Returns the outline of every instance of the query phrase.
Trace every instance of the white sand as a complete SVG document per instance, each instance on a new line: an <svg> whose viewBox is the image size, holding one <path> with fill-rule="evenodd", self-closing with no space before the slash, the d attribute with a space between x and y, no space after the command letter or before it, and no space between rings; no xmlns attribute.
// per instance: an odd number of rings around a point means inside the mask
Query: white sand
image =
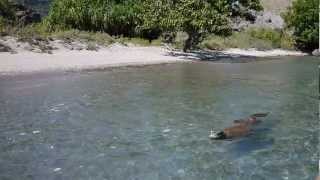
<svg viewBox="0 0 320 180"><path fill-rule="evenodd" d="M137 65L160 64L164 63L185 62L182 58L169 56L167 51L163 48L157 47L133 47L117 46L101 49L98 51L90 51L84 50L80 51L60 50L56 51L52 54L35 53L26 51L15 54L5 53L0 53L0 74L6 74L28 72L50 71L59 70L71 70L92 69L96 69L110 67Z"/></svg>
<svg viewBox="0 0 320 180"><path fill-rule="evenodd" d="M234 48L233 49L229 49L221 52L223 53L233 55L245 56L260 57L265 57L282 56L303 56L308 54L297 51L288 51L290 50L277 49L265 51L259 51L255 49L249 49L247 50Z"/></svg>
<svg viewBox="0 0 320 180"><path fill-rule="evenodd" d="M101 49L98 51L89 51L85 50L79 51L75 50L73 51L64 49L56 50L51 54L36 53L28 51L22 51L16 54L4 53L0 53L0 74L12 74L28 72L50 71L61 70L71 70L94 69L123 66L157 64L167 63L184 62L191 61L186 59L186 56L182 56L178 57L170 55L167 49L159 47L128 47L115 44L109 47ZM278 56L290 55L297 56L306 55L300 52L279 50L265 51L230 49L221 52L231 56L251 56L255 57ZM192 57L195 61L198 58Z"/></svg>

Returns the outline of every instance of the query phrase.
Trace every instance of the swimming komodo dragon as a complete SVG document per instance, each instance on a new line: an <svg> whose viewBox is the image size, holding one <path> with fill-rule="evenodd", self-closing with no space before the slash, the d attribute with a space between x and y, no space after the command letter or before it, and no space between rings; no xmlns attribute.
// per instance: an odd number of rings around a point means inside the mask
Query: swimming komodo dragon
<svg viewBox="0 0 320 180"><path fill-rule="evenodd" d="M256 113L258 114L254 114L245 119L234 120L234 125L230 127L226 128L219 132L217 132L211 131L210 135L209 136L210 139L220 140L238 138L236 137L241 137L249 135L252 131L252 127L262 121L257 119L257 118L261 117L265 117L269 114L267 113Z"/></svg>

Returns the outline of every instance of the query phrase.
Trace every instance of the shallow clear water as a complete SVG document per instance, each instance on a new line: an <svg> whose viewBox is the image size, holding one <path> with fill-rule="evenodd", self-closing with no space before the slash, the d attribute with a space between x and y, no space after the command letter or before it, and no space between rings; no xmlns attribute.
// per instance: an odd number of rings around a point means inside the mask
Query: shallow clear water
<svg viewBox="0 0 320 180"><path fill-rule="evenodd" d="M44 74L0 78L0 180L23 179L47 180L58 179L87 180L91 179L134 180L181 179L251 180L270 179L311 180L317 175L319 154L317 150L319 130L317 93L318 86L317 59L310 57L302 58L285 58L269 61L235 64L217 64L208 62L187 64L158 65L141 68L125 68L96 72ZM270 112L269 116L259 125L253 135L232 141L212 141L208 139L210 128L218 130L232 124L232 120L247 116L259 112Z"/></svg>

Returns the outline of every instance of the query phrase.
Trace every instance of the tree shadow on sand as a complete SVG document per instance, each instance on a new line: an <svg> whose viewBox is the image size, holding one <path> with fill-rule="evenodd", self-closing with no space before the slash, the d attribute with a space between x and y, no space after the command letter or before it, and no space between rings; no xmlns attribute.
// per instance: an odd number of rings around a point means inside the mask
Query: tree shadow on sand
<svg viewBox="0 0 320 180"><path fill-rule="evenodd" d="M193 50L189 52L183 52L178 50L170 49L169 50L166 55L166 56L170 56L177 57L188 60L199 61L211 61L218 62L237 63L244 63L249 62L256 61L260 60L257 57L244 55L238 54L233 54L225 53L220 51L200 50Z"/></svg>

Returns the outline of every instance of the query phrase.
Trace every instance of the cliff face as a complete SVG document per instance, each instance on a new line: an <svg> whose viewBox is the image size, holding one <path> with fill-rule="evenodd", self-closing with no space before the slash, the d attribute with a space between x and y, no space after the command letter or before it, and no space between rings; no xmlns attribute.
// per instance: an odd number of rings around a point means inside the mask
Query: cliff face
<svg viewBox="0 0 320 180"><path fill-rule="evenodd" d="M261 27L266 28L281 29L285 26L284 21L282 17L281 18L281 13L285 11L291 4L293 0L261 0L261 3L264 9L264 11L262 12L258 12L254 13L255 17L255 21L253 22L247 21L240 19L235 19L233 23L233 29L236 31L240 31L245 29L249 27Z"/></svg>
<svg viewBox="0 0 320 180"><path fill-rule="evenodd" d="M281 13L285 11L291 5L292 1L293 0L261 0L261 4L262 4L264 8L264 12L259 16L258 16L256 20L255 25L261 27L267 27L276 28L280 29L284 27L284 21L282 17L281 18Z"/></svg>

